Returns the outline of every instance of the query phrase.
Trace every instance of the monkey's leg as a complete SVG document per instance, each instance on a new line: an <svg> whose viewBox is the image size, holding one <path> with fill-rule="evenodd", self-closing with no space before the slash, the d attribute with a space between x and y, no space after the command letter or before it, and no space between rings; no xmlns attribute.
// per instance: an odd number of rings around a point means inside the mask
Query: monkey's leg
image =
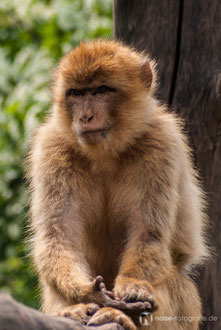
<svg viewBox="0 0 221 330"><path fill-rule="evenodd" d="M169 274L169 275L156 285L153 285L154 287L159 304L158 308L153 314L152 323L150 327L151 330L169 330L173 329L180 330L198 330L201 317L201 303L199 295L196 287L194 283L189 279L175 270Z"/></svg>
<svg viewBox="0 0 221 330"><path fill-rule="evenodd" d="M108 323L112 323L115 322L119 324L126 330L134 330L137 328L136 327L131 319L122 312L116 309L109 307L104 307L97 311L91 318L87 324L91 326L94 325L96 326Z"/></svg>
<svg viewBox="0 0 221 330"><path fill-rule="evenodd" d="M124 255L119 273L115 280L114 295L127 303L139 301L143 302L148 301L151 303L153 309L157 308L153 315L155 318L152 326L154 330L165 330L170 329L181 330L198 329L199 320L201 316L201 305L199 296L196 288L192 281L181 274L177 270L173 265L167 245L159 241L147 242L142 242L141 238L136 241L141 243L136 245L130 243L129 248Z"/></svg>

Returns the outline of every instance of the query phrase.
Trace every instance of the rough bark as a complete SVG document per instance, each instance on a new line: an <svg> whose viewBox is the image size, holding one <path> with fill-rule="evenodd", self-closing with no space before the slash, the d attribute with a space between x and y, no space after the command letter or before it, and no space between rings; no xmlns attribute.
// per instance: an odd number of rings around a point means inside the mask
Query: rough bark
<svg viewBox="0 0 221 330"><path fill-rule="evenodd" d="M221 249L221 205L220 201L221 191L221 4L220 0L179 0L175 1L165 0L160 1L152 0L114 0L114 9L115 37L124 41L140 50L147 50L159 63L159 87L158 98L169 104L173 110L181 114L187 124L187 129L194 151L195 158L209 201L209 216L211 220L211 227L210 234L212 246L216 249L216 256L213 261L200 271L199 287L204 305L204 316L208 317L213 315L219 318L217 322L204 321L202 329L221 329L221 257L218 253Z"/></svg>
<svg viewBox="0 0 221 330"><path fill-rule="evenodd" d="M88 330L124 330L121 326L115 323L112 323L97 327L91 327L81 325L79 322L61 317L53 316L49 316L15 301L15 300L8 296L0 295L0 330Z"/></svg>

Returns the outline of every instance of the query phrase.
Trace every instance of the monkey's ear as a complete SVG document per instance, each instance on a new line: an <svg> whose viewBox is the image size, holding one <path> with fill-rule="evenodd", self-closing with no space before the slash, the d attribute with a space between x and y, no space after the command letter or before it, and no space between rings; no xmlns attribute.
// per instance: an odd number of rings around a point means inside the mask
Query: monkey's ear
<svg viewBox="0 0 221 330"><path fill-rule="evenodd" d="M141 74L141 78L143 82L148 89L149 90L152 84L153 76L153 75L150 65L149 61L148 60L142 65Z"/></svg>

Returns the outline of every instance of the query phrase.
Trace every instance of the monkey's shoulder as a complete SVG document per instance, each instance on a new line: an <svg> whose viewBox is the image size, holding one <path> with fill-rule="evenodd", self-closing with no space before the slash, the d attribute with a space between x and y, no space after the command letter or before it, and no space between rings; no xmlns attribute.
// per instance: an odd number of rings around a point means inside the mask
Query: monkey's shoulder
<svg viewBox="0 0 221 330"><path fill-rule="evenodd" d="M174 114L165 112L160 112L162 113L157 114L156 119L152 122L147 124L145 132L141 135L135 139L135 143L131 146L130 150L136 157L144 155L155 156L164 154L169 156L172 152L173 155L184 152L184 153L188 152L188 144L187 139L183 131L183 125L181 120Z"/></svg>
<svg viewBox="0 0 221 330"><path fill-rule="evenodd" d="M79 162L79 157L76 150L74 145L69 142L56 128L51 125L46 123L36 130L36 132L32 142L31 149L29 157L30 164L36 167L40 168L44 171L52 171L53 168L59 168L64 169L73 168L73 164L78 160Z"/></svg>

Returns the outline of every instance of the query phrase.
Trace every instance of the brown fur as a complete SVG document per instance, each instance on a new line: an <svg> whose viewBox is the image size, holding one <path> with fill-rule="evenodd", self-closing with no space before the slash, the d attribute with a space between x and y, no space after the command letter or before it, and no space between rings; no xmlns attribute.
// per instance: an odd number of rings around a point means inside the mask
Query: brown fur
<svg viewBox="0 0 221 330"><path fill-rule="evenodd" d="M194 171L189 150L179 120L156 101L153 95L156 83L155 64L144 54L139 53L115 41L96 41L80 45L65 56L59 64L54 76L53 93L54 106L48 119L36 133L32 146L29 175L32 191L31 205L32 249L33 256L39 275L43 291L43 310L48 313L60 311L71 304L95 302L102 305L102 297L93 293L91 287L92 279L98 275L102 275L107 286L120 298L130 299L130 293L134 294L133 300L151 300L158 304L158 310L153 314L160 316L186 316L201 317L201 303L195 286L188 276L193 266L201 264L208 255L204 234L205 219L203 194ZM79 123L82 117L82 111L88 116L94 115L92 126L110 125L111 129L103 140L100 136L98 143L84 143L79 137L79 130L83 130ZM103 96L98 96L94 105L92 94L88 94L88 100L81 104L81 98L66 98L65 93L67 88L92 89L102 85L108 85L116 91ZM198 329L198 321L187 322L173 320L169 322L154 322L150 329Z"/></svg>

